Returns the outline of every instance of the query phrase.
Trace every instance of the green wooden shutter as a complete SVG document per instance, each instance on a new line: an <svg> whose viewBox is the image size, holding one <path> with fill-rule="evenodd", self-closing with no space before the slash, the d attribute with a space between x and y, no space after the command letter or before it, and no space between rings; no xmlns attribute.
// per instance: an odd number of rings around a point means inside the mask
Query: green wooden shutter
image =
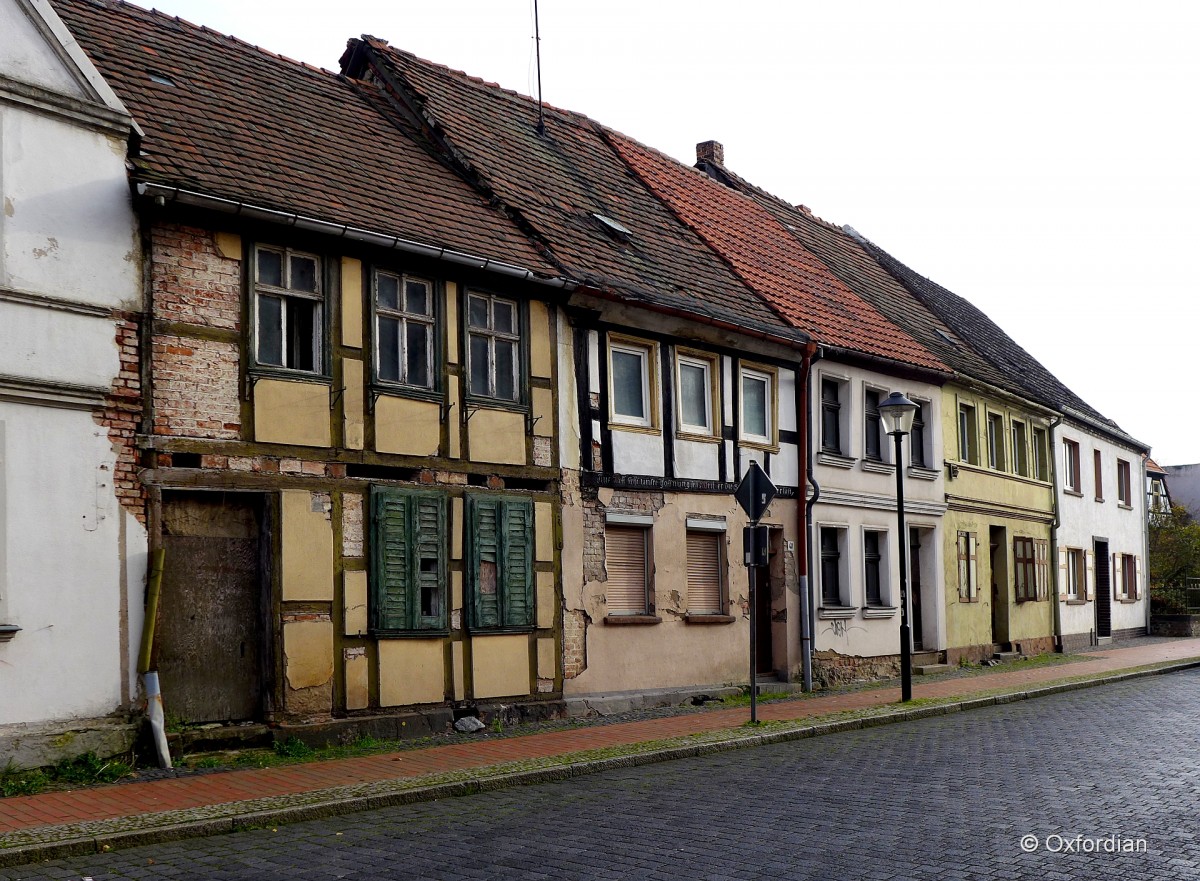
<svg viewBox="0 0 1200 881"><path fill-rule="evenodd" d="M414 588L411 599L414 626L419 629L444 629L446 618L446 558L443 552L446 520L446 501L444 496L424 494L412 497L413 506L411 554Z"/></svg>
<svg viewBox="0 0 1200 881"><path fill-rule="evenodd" d="M533 605L532 541L533 525L533 502L527 500L508 500L503 503L504 516L503 523L504 570L503 577L504 623L508 626L526 626L532 623Z"/></svg>
<svg viewBox="0 0 1200 881"><path fill-rule="evenodd" d="M395 492L377 488L373 490L373 532L372 627L376 630L401 630L409 628L409 589L411 566L411 557L409 537L410 498Z"/></svg>
<svg viewBox="0 0 1200 881"><path fill-rule="evenodd" d="M501 622L500 608L501 574L500 525L502 503L495 498L470 498L472 538L471 545L473 553L471 572L473 603L473 625L482 628L499 626Z"/></svg>

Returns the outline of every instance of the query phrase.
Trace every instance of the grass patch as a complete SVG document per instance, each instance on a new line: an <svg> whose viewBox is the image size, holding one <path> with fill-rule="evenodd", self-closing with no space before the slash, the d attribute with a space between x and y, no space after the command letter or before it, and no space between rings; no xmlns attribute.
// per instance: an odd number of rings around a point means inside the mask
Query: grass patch
<svg viewBox="0 0 1200 881"><path fill-rule="evenodd" d="M102 783L111 783L131 775L134 769L124 756L102 760L92 751L74 759L64 760L49 768L22 770L16 769L11 761L0 773L0 796L6 797L24 795L33 795L51 788L60 788L68 786L84 786Z"/></svg>
<svg viewBox="0 0 1200 881"><path fill-rule="evenodd" d="M721 700L721 704L726 707L749 706L751 699L750 693L746 692L738 695L730 695L724 696ZM788 699L794 696L791 692L765 692L759 694L757 698L758 703Z"/></svg>

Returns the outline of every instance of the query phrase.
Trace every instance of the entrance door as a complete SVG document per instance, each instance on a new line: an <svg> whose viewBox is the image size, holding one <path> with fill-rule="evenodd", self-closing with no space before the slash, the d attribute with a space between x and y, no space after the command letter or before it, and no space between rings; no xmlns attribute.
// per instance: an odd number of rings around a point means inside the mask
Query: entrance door
<svg viewBox="0 0 1200 881"><path fill-rule="evenodd" d="M1095 590L1095 604L1096 632L1098 637L1110 637L1112 633L1111 622L1111 601L1112 597L1109 549L1108 541L1094 540Z"/></svg>
<svg viewBox="0 0 1200 881"><path fill-rule="evenodd" d="M909 562L909 577L910 593L912 648L916 650L924 649L922 605L920 538L920 531L913 527L910 531Z"/></svg>
<svg viewBox="0 0 1200 881"><path fill-rule="evenodd" d="M783 592L783 578L782 529L770 529L768 537L768 567L758 570L756 589L756 674L774 674L777 669L774 660L773 632L775 623L772 619L776 599L782 604Z"/></svg>
<svg viewBox="0 0 1200 881"><path fill-rule="evenodd" d="M261 502L256 495L217 493L165 494L162 514L164 562L159 622L155 638L165 708L168 715L189 723L253 720L262 717L264 668L267 645L263 595L265 586L260 559Z"/></svg>
<svg viewBox="0 0 1200 881"><path fill-rule="evenodd" d="M992 642L1005 647L1009 640L1009 590L1007 540L1007 530L1003 527L992 526L989 531L990 543L990 556L992 611Z"/></svg>

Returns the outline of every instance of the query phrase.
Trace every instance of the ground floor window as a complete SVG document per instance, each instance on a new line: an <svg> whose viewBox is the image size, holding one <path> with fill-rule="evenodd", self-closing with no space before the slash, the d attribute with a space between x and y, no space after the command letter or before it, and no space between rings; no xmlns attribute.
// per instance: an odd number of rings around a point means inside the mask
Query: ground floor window
<svg viewBox="0 0 1200 881"><path fill-rule="evenodd" d="M701 615L710 614L724 614L724 585L725 557L724 553L725 533L716 531L688 530L686 540L687 562L687 609L689 614Z"/></svg>
<svg viewBox="0 0 1200 881"><path fill-rule="evenodd" d="M469 495L466 499L466 517L468 560L467 584L470 595L470 624L473 629L497 629L533 626L535 610L533 591L533 504L529 498Z"/></svg>
<svg viewBox="0 0 1200 881"><path fill-rule="evenodd" d="M607 576L605 592L609 615L653 615L650 557L649 550L651 531L648 526L609 523L605 529L605 569Z"/></svg>
<svg viewBox="0 0 1200 881"><path fill-rule="evenodd" d="M977 545L977 537L975 533L964 531L958 531L957 536L958 592L960 600L971 602L978 600Z"/></svg>
<svg viewBox="0 0 1200 881"><path fill-rule="evenodd" d="M842 606L850 604L844 599L845 581L842 568L845 529L836 527L820 527L820 543L821 567L820 571L822 606Z"/></svg>
<svg viewBox="0 0 1200 881"><path fill-rule="evenodd" d="M446 497L442 494L376 487L372 493L372 593L371 614L372 630L377 633L444 629L446 625L445 602L446 558L444 537L446 533Z"/></svg>

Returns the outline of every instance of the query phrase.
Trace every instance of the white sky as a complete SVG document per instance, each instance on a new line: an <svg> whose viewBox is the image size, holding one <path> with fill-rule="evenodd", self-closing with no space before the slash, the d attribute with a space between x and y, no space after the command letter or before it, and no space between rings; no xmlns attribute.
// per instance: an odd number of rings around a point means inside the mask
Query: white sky
<svg viewBox="0 0 1200 881"><path fill-rule="evenodd" d="M1159 1L1008 0L991 5L915 0L685 2L681 0L540 0L544 97L551 104L577 110L690 164L697 141L719 139L729 168L787 200L807 205L828 221L849 224L920 272L974 302L1088 402L1152 448L1160 465L1200 462L1200 422L1180 402L1193 398L1200 311L1191 256L1200 241L1200 145L1196 125L1200 79L1200 4ZM532 0L318 0L157 0L158 9L334 71L347 38L369 32L418 55L528 94L535 93Z"/></svg>

